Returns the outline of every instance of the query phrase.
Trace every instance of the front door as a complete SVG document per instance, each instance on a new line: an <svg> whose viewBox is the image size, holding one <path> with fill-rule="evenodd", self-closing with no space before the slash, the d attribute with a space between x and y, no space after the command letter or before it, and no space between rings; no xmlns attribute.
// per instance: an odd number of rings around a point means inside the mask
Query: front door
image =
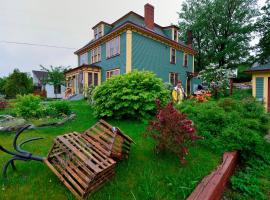
<svg viewBox="0 0 270 200"><path fill-rule="evenodd" d="M267 87L268 85L267 93L268 91L267 98L267 111L270 112L270 77L268 77L268 84Z"/></svg>
<svg viewBox="0 0 270 200"><path fill-rule="evenodd" d="M191 86L191 81L189 77L187 79L187 95L190 95L190 86L191 88L190 84Z"/></svg>

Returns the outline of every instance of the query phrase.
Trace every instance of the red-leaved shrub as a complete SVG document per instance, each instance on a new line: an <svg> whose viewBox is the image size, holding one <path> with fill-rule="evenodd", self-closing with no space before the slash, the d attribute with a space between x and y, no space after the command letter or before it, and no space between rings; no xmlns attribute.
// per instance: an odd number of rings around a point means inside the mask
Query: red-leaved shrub
<svg viewBox="0 0 270 200"><path fill-rule="evenodd" d="M196 131L192 122L192 121L187 118L187 116L181 113L173 107L173 102L168 103L165 107L162 108L158 99L156 103L158 107L158 111L155 119L149 123L149 125L147 128L148 133L155 139L157 143L156 148L157 153L166 150L168 150L176 154L179 158L181 163L183 164L186 162L185 157L188 153L188 143L202 138L196 135Z"/></svg>
<svg viewBox="0 0 270 200"><path fill-rule="evenodd" d="M0 109L3 109L7 107L8 103L5 101L0 101Z"/></svg>

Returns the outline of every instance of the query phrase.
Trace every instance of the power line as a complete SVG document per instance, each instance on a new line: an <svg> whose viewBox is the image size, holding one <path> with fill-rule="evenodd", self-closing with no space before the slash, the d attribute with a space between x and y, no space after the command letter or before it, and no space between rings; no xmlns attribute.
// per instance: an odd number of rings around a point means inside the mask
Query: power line
<svg viewBox="0 0 270 200"><path fill-rule="evenodd" d="M0 43L13 44L21 45L36 46L46 47L53 48L68 49L72 49L72 50L76 49L76 48L61 46L49 45L45 44L29 43L25 42L9 41L0 41Z"/></svg>

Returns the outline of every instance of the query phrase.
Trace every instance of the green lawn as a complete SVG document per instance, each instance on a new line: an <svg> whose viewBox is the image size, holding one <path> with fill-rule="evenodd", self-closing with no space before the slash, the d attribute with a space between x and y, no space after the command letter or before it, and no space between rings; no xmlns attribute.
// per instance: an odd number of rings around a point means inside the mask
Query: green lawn
<svg viewBox="0 0 270 200"><path fill-rule="evenodd" d="M190 149L190 153L188 157L188 161L185 166L181 166L176 156L169 153L165 153L157 155L153 152L154 144L152 138L144 138L143 133L147 124L136 121L115 121L108 121L115 126L118 126L136 142L132 147L130 156L128 160L117 163L116 176L98 191L88 198L92 200L123 200L137 200L151 199L155 200L162 199L162 200L185 199L190 193L201 179L217 166L221 157L198 145L193 145ZM45 164L32 161L27 163L19 160L16 164L18 171L14 172L10 169L8 173L9 180L8 184L4 185L3 180L0 181L0 199L74 199L73 196L51 171L47 168ZM46 139L25 145L25 149L38 155L46 156L52 144L54 138L59 135L73 131L77 131L81 132L93 125L98 120L93 117L91 110L85 101L79 101L75 102L70 102L72 108L77 114L77 119L62 126L27 131L23 133L21 139L40 136ZM6 147L11 148L14 133L0 133L0 144ZM8 160L10 156L0 152L0 167Z"/></svg>

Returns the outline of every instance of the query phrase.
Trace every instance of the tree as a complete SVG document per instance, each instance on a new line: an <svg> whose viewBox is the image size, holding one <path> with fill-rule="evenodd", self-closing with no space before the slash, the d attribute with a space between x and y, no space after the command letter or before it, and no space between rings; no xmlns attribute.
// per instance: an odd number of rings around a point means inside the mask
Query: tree
<svg viewBox="0 0 270 200"><path fill-rule="evenodd" d="M9 75L6 79L6 81L4 85L4 92L8 98L13 98L17 95L19 94L22 95L27 94L32 92L33 88L33 84L32 79L27 73L21 72L20 73L19 69L15 69L12 74Z"/></svg>
<svg viewBox="0 0 270 200"><path fill-rule="evenodd" d="M207 84L208 88L210 89L214 96L214 97L218 97L218 95L223 94L221 95L226 95L227 89L229 88L229 84L230 78L233 75L231 70L226 67L228 66L221 66L221 67L217 65L209 65L211 66L207 66L204 70L200 71L199 76L202 80L202 82Z"/></svg>
<svg viewBox="0 0 270 200"><path fill-rule="evenodd" d="M0 95L1 95L5 94L5 90L4 87L6 83L7 78L6 77L2 77L2 79L0 76Z"/></svg>
<svg viewBox="0 0 270 200"><path fill-rule="evenodd" d="M269 62L270 62L270 0L266 0L266 4L262 9L262 16L259 21L258 19L258 24L259 32L260 32L262 36L259 42L258 46L259 50L258 57L259 62L263 64Z"/></svg>
<svg viewBox="0 0 270 200"><path fill-rule="evenodd" d="M216 64L220 67L226 65L230 67L242 62L246 59L249 54L250 47L249 43L251 39L251 33L255 30L254 21L258 13L256 5L256 0L186 0L182 5L182 9L179 15L179 25L181 30L184 30L181 34L182 39L186 39L185 33L189 30L193 31L194 47L198 52L196 58L197 70L203 69L210 64Z"/></svg>
<svg viewBox="0 0 270 200"><path fill-rule="evenodd" d="M50 84L54 86L55 93L55 97L57 94L56 90L57 91L60 86L60 89L62 85L65 85L65 78L64 73L67 69L67 67L60 66L56 67L50 66L50 68L47 68L41 65L40 64L41 69L47 72L48 74L48 78L44 80L44 83L46 83Z"/></svg>

